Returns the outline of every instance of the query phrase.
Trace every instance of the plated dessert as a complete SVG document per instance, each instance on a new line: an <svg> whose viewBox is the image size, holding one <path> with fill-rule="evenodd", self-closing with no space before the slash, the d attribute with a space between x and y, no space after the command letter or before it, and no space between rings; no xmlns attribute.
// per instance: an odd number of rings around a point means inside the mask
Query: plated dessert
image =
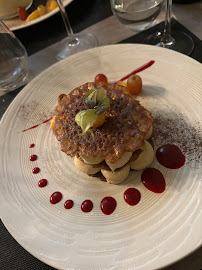
<svg viewBox="0 0 202 270"><path fill-rule="evenodd" d="M154 151L151 145L148 141L152 133L153 118L151 113L146 109L130 94L129 89L122 83L112 84L105 80L99 81L95 80L95 82L89 82L76 88L69 93L60 95L58 99L58 105L55 109L51 127L57 139L61 144L61 150L70 156L74 158L74 163L76 168L83 173L100 178L111 184L120 184L126 179L131 170L140 170L144 169L151 164L154 158Z"/></svg>
<svg viewBox="0 0 202 270"><path fill-rule="evenodd" d="M142 78L135 73L143 70L155 62L151 61L130 73L115 83L108 83L107 77L103 74L99 74L95 77L94 82L89 82L77 87L68 94L61 94L58 98L58 105L55 109L55 115L41 123L28 128L21 132L25 132L51 120L51 128L61 144L61 150L70 156L74 158L74 164L77 169L87 175L96 177L111 184L120 184L127 178L131 170L142 170L141 175L141 181L145 188L154 193L160 194L164 192L166 188L166 182L164 176L161 171L153 167L148 167L152 162L155 156L159 164L169 169L179 169L185 164L185 157L181 150L175 145L171 144L160 145L155 154L152 145L148 141L152 134L153 118L150 112L142 106L134 97L142 91ZM141 199L141 193L136 187L130 187L125 190L123 194L124 200L128 205L133 206L138 204ZM105 196L100 203L100 209L106 215L110 215L115 211L117 203L116 198L109 196ZM50 204L58 204L63 198L63 194L59 191L54 191L50 197ZM81 210L86 213L91 212L94 206L93 201L86 199L81 204ZM64 209L71 209L74 205L74 201L69 197L64 204ZM48 184L48 180L43 178L38 183L38 188L45 188ZM38 174L42 170L38 167L34 167L31 173ZM29 161L34 161L38 159L38 155L32 154ZM29 148L33 148L36 145L32 143ZM128 79L126 84L123 80Z"/></svg>

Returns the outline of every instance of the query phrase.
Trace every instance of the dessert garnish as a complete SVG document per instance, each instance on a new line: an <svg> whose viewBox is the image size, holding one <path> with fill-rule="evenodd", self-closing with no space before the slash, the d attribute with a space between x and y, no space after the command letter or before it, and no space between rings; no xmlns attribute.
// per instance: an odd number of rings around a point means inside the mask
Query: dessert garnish
<svg viewBox="0 0 202 270"><path fill-rule="evenodd" d="M84 203L81 204L81 210L86 213L90 212L93 208L93 202L90 200L86 200L82 202Z"/></svg>
<svg viewBox="0 0 202 270"><path fill-rule="evenodd" d="M108 80L106 76L107 75L101 74L97 74L95 77L94 82L97 83L101 82L105 84L106 86L108 84Z"/></svg>
<svg viewBox="0 0 202 270"><path fill-rule="evenodd" d="M73 207L74 203L71 199L67 200L66 200L64 204L64 208L67 209L71 209Z"/></svg>
<svg viewBox="0 0 202 270"><path fill-rule="evenodd" d="M135 95L139 94L141 92L142 88L142 80L140 76L135 74L134 74L130 76L129 77L127 81L127 88L130 94Z"/></svg>
<svg viewBox="0 0 202 270"><path fill-rule="evenodd" d="M40 172L40 168L36 167L35 168L34 167L32 171L34 175L35 174L36 174Z"/></svg>
<svg viewBox="0 0 202 270"><path fill-rule="evenodd" d="M18 13L19 18L23 21L25 21L26 20L28 16L28 12L27 11L24 7L20 6L19 6L17 11Z"/></svg>
<svg viewBox="0 0 202 270"><path fill-rule="evenodd" d="M35 19L40 17L52 11L57 8L57 4L55 0L48 0L46 3L46 5L41 5L43 4L38 5L36 9L29 14L27 10L22 6L19 6L17 11L19 16L20 20L25 21L30 21L35 20Z"/></svg>
<svg viewBox="0 0 202 270"><path fill-rule="evenodd" d="M32 148L36 145L32 143L33 144L30 144L29 148Z"/></svg>
<svg viewBox="0 0 202 270"><path fill-rule="evenodd" d="M154 64L155 62L156 61L152 60L147 63L136 69L130 73L121 78L119 81L123 81L127 79L132 75L142 71Z"/></svg>
<svg viewBox="0 0 202 270"><path fill-rule="evenodd" d="M185 157L181 150L175 145L167 144L158 148L156 152L156 156L159 163L165 167L171 169L177 169L183 166L185 162Z"/></svg>
<svg viewBox="0 0 202 270"><path fill-rule="evenodd" d="M61 192L57 191L53 193L50 197L50 202L51 204L55 204L61 201L62 197L62 196Z"/></svg>
<svg viewBox="0 0 202 270"><path fill-rule="evenodd" d="M40 181L39 179L38 186L39 187L41 188L46 186L48 182L46 179L41 179Z"/></svg>
<svg viewBox="0 0 202 270"><path fill-rule="evenodd" d="M146 168L143 172L141 176L142 183L143 183L146 188L155 193L160 193L164 192L166 187L166 183L163 175L158 169L154 168Z"/></svg>
<svg viewBox="0 0 202 270"><path fill-rule="evenodd" d="M117 204L116 200L112 197L108 196L110 197L106 197L101 200L100 207L101 211L106 215L109 215L113 213L115 209Z"/></svg>
<svg viewBox="0 0 202 270"><path fill-rule="evenodd" d="M87 109L88 110L83 110L78 113L77 114L75 118L76 123L81 127L83 132L79 135L83 136L88 130L90 132L93 137L93 131L89 129L92 127L96 127L100 126L104 123L105 119L105 110L110 107L110 101L105 92L105 90L102 86L98 89L96 88L89 91L85 94L84 99L84 103ZM99 125L97 124L96 126L94 125L99 118Z"/></svg>
<svg viewBox="0 0 202 270"><path fill-rule="evenodd" d="M166 183L164 177L160 171L154 168L147 168L141 173L141 178L142 182L147 189L155 193L163 193L166 187ZM139 190L131 187L124 191L123 197L126 203L131 206L135 206L140 202L141 198L141 194ZM109 215L115 211L117 204L116 200L113 197L109 196L103 198L100 203L100 208L104 215ZM90 212L93 208L93 202L90 200L84 200L81 205L81 210L86 213ZM56 204L60 202L62 198L62 193L57 191L53 193L50 197L50 204ZM65 209L71 209L74 205L74 201L70 199L65 201L64 206ZM41 188L46 187L48 181L45 179L41 179L38 183L38 187ZM168 154L171 155L173 160L176 158L175 151L172 151ZM156 156L158 156L159 149L163 148L168 145L164 145L157 149ZM177 147L174 145L169 145L170 148Z"/></svg>
<svg viewBox="0 0 202 270"><path fill-rule="evenodd" d="M30 157L30 161L35 161L37 159L37 155L31 155Z"/></svg>
<svg viewBox="0 0 202 270"><path fill-rule="evenodd" d="M41 125L46 123L51 120L52 120L53 117L50 118L38 124L23 130L21 131L23 132L33 129ZM33 144L29 146L31 147L30 148L34 147L34 144ZM32 145L33 145L33 146L32 147Z"/></svg>
<svg viewBox="0 0 202 270"><path fill-rule="evenodd" d="M135 188L127 188L129 189L125 190L124 194L124 198L125 202L131 206L137 205L139 202L141 198L141 193Z"/></svg>

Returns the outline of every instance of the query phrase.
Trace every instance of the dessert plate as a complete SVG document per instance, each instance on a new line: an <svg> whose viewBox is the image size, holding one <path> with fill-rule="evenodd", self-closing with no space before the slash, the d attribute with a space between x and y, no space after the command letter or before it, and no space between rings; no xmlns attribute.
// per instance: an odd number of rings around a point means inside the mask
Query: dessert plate
<svg viewBox="0 0 202 270"><path fill-rule="evenodd" d="M200 63L188 57L170 50L147 45L121 44L95 48L72 56L54 65L45 71L27 85L14 100L2 118L0 126L0 179L1 183L0 210L2 221L12 236L29 252L40 260L58 269L91 270L97 269L110 270L139 269L143 270L159 269L175 262L199 248L202 242L202 232L201 228L202 220L201 205L202 201L200 156L201 150L201 107L202 103L201 90L202 83L201 76L202 68ZM154 126L153 139L155 151L161 145L168 143L177 145L182 151L186 157L185 165L179 169L172 170L164 167L155 159L151 167L161 170L166 182L166 190L160 194L152 192L145 188L141 181L141 172L131 172L128 178L120 185L110 185L95 178L86 176L75 169L72 159L60 151L60 145L50 129L50 121L45 121L51 117L59 95L63 93L67 93L77 86L93 80L98 73L104 73L112 83L150 60L155 60L154 65L140 73L143 81L143 90L137 98L145 108L151 111L154 117ZM128 187L136 187L141 192L141 201L135 206L130 206L124 201L123 194ZM107 196L111 196L117 201L117 207L111 215L104 215L100 209L100 201ZM81 212L81 203L87 199L93 202L92 212L86 213ZM51 194L57 191L62 193L62 200L54 205L49 202ZM64 202L69 199L74 200L74 207L68 210L64 208ZM40 179L48 179L48 185L42 188L37 187ZM36 161L30 161L29 157L34 154L38 156ZM31 173L34 167L40 168L40 172L36 174ZM38 126L23 132L21 131L37 125ZM36 144L32 149L29 144Z"/></svg>
<svg viewBox="0 0 202 270"><path fill-rule="evenodd" d="M59 8L57 8L52 11L44 15L39 17L34 20L28 21L30 22L20 20L19 17L13 18L8 20L4 20L4 23L8 26L11 31L17 30L28 27L32 25L36 24L52 16L58 12L59 10ZM34 2L34 6L36 7L41 4L42 4L42 0L37 0ZM72 0L63 0L64 7L65 6L66 6L72 2Z"/></svg>

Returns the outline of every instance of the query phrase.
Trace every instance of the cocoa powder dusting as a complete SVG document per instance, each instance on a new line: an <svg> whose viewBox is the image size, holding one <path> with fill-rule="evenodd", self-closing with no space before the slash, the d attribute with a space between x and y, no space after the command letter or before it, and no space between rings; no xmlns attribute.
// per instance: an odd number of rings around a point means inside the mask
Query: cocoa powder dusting
<svg viewBox="0 0 202 270"><path fill-rule="evenodd" d="M183 114L171 112L163 111L156 111L152 112L154 117L153 132L153 139L156 148L157 148L164 144L174 144L180 148L186 157L186 163L189 163L190 166L195 168L200 166L201 155L202 149L202 132L200 122L190 123L190 122Z"/></svg>
<svg viewBox="0 0 202 270"><path fill-rule="evenodd" d="M37 106L39 106L39 103L35 101L33 101L27 104L24 104L20 106L17 112L17 116L20 117L23 122L25 122L30 119L30 115L35 111ZM33 126L35 123L36 125L52 117L53 113L52 111L51 113L49 109L46 110L44 107L44 109L39 111L37 115L37 122L33 122Z"/></svg>

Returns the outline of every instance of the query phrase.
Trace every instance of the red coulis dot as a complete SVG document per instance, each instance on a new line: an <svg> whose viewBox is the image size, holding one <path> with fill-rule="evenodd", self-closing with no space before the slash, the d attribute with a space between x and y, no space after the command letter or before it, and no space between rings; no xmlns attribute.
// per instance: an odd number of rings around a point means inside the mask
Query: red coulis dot
<svg viewBox="0 0 202 270"><path fill-rule="evenodd" d="M135 188L128 188L124 193L124 199L126 202L127 203L132 206L137 205L139 202L141 198L141 194L140 194L139 190L138 190Z"/></svg>
<svg viewBox="0 0 202 270"><path fill-rule="evenodd" d="M36 167L32 170L33 174L36 174L40 172L40 168Z"/></svg>
<svg viewBox="0 0 202 270"><path fill-rule="evenodd" d="M50 202L51 204L55 204L61 201L62 197L62 194L59 192L54 192L50 197Z"/></svg>
<svg viewBox="0 0 202 270"><path fill-rule="evenodd" d="M46 179L42 179L38 182L38 186L41 187L41 188L46 186L47 184L47 180Z"/></svg>
<svg viewBox="0 0 202 270"><path fill-rule="evenodd" d="M116 207L116 200L112 197L104 197L101 201L100 206L101 210L105 215L109 215L113 213Z"/></svg>
<svg viewBox="0 0 202 270"><path fill-rule="evenodd" d="M81 206L81 210L84 212L90 212L92 209L93 208L93 204L91 200L86 200L82 202Z"/></svg>
<svg viewBox="0 0 202 270"><path fill-rule="evenodd" d="M166 184L165 181L164 177L161 172L157 169L153 168L146 168L143 172L141 176L141 178L142 182L146 188L155 193L160 193L164 192Z"/></svg>
<svg viewBox="0 0 202 270"><path fill-rule="evenodd" d="M167 168L173 169L177 169L183 166L185 162L185 157L181 151L176 145L167 144L158 148L156 152L156 156L159 163Z"/></svg>
<svg viewBox="0 0 202 270"><path fill-rule="evenodd" d="M30 144L29 148L33 148L35 145L36 144Z"/></svg>
<svg viewBox="0 0 202 270"><path fill-rule="evenodd" d="M74 203L72 200L67 200L64 204L64 208L67 209L71 209L73 207Z"/></svg>
<svg viewBox="0 0 202 270"><path fill-rule="evenodd" d="M37 155L31 155L30 157L30 161L35 161L37 159Z"/></svg>

